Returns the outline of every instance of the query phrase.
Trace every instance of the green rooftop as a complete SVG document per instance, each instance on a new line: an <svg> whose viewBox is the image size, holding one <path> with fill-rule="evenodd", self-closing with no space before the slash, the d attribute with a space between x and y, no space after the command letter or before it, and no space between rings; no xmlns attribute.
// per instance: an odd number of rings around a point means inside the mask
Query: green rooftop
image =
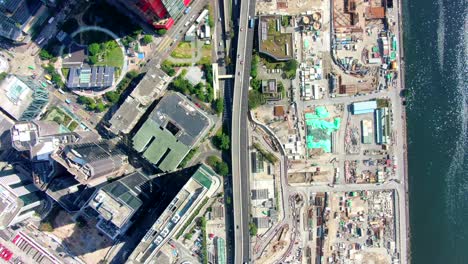
<svg viewBox="0 0 468 264"><path fill-rule="evenodd" d="M150 118L149 118L135 135L132 140L133 142L133 148L138 152L142 153L144 158L156 166L161 170L165 172L175 170L179 164L187 154L190 148L176 139L168 130L164 130L160 127Z"/></svg>
<svg viewBox="0 0 468 264"><path fill-rule="evenodd" d="M211 176L212 178L215 174L216 173L207 166L203 164L202 164L194 174L192 177L196 181L207 189L209 189L212 183Z"/></svg>

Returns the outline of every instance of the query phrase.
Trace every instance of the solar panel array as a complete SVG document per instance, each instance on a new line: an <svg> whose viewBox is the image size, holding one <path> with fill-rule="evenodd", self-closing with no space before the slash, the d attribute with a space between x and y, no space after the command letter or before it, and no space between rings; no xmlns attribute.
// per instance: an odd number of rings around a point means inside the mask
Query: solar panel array
<svg viewBox="0 0 468 264"><path fill-rule="evenodd" d="M100 88L104 88L112 86L114 81L114 76L115 68L107 66L93 66L95 67L87 68L73 67L70 69L67 84L67 88L78 88L85 89Z"/></svg>

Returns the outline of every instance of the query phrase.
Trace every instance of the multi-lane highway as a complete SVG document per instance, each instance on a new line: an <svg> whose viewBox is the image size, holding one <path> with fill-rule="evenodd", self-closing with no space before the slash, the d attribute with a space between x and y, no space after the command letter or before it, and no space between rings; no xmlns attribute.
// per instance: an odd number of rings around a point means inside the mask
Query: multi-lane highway
<svg viewBox="0 0 468 264"><path fill-rule="evenodd" d="M255 0L249 0L240 2L240 12L238 22L238 34L237 55L235 58L235 78L233 95L232 118L231 136L232 140L231 148L232 152L232 169L234 218L235 232L234 236L235 242L234 263L246 263L250 262L249 210L249 203L250 199L249 182L248 143L247 113L248 111L248 92L250 73L250 65L252 56L253 40L254 31L248 27L249 17L253 17L255 12Z"/></svg>

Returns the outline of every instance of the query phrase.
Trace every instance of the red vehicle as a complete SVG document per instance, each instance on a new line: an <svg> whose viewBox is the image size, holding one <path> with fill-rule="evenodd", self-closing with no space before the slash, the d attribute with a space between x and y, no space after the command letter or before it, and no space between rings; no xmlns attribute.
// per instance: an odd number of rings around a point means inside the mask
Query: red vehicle
<svg viewBox="0 0 468 264"><path fill-rule="evenodd" d="M8 261L13 257L13 253L5 247L4 246L0 244L0 257L5 260Z"/></svg>

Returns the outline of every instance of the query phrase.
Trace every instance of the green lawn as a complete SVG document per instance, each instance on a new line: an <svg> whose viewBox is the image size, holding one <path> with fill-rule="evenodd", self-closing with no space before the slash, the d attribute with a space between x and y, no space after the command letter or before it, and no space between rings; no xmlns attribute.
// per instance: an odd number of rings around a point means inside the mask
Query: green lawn
<svg viewBox="0 0 468 264"><path fill-rule="evenodd" d="M189 42L180 42L178 45L171 54L171 57L175 58L184 59L188 59L192 58L192 50L191 43Z"/></svg>
<svg viewBox="0 0 468 264"><path fill-rule="evenodd" d="M119 46L116 47L106 51L103 57L103 60L96 63L96 66L101 66L106 65L115 67L122 68L124 59L124 55L121 50Z"/></svg>

